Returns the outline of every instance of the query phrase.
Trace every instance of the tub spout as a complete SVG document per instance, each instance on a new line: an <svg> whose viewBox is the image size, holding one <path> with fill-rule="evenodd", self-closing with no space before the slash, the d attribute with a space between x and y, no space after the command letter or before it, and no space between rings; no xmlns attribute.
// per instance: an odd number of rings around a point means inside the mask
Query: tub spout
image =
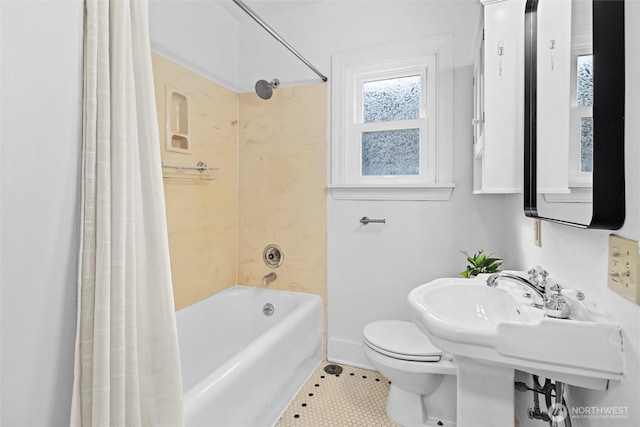
<svg viewBox="0 0 640 427"><path fill-rule="evenodd" d="M271 282L276 280L277 278L277 276L275 272L272 272L262 277L262 286L266 286Z"/></svg>

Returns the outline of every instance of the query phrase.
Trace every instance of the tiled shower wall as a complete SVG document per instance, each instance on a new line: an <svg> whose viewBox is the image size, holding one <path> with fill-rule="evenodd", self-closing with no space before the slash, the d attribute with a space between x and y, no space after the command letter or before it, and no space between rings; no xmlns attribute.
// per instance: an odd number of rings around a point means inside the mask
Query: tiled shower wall
<svg viewBox="0 0 640 427"><path fill-rule="evenodd" d="M275 89L272 99L262 100L253 93L237 94L154 53L153 63L163 161L195 165L199 160L220 169L217 181L164 180L176 310L189 305L236 284L260 287L263 275L275 271L279 278L268 286L274 289L308 292L326 298L326 226L327 88L325 83ZM188 97L192 147L192 154L170 152L165 150L165 88L166 84L183 93ZM262 260L263 249L269 243L277 244L285 254L284 264L273 271Z"/></svg>
<svg viewBox="0 0 640 427"><path fill-rule="evenodd" d="M327 100L325 83L275 89L272 99L262 100L253 93L240 94L239 111L239 228L238 251L238 284L259 286L264 275L272 271L277 273L278 279L270 284L270 288L315 293L324 299L326 291L326 122ZM262 260L263 249L270 243L278 245L285 254L284 264L273 271Z"/></svg>
<svg viewBox="0 0 640 427"><path fill-rule="evenodd" d="M201 160L211 167L219 167L218 179L214 181L203 181L192 179L164 179L172 273L176 310L187 306L234 285L236 281L238 219L237 198L238 188L237 169L237 94L156 54L152 54L162 158L166 162L194 165ZM186 95L188 100L189 110L191 154L178 153L165 150L165 89L167 85Z"/></svg>

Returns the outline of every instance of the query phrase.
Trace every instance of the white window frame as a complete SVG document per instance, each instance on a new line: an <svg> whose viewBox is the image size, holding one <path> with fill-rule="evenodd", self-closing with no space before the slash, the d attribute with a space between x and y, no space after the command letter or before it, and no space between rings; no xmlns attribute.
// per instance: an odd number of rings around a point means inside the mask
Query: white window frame
<svg viewBox="0 0 640 427"><path fill-rule="evenodd" d="M427 93L435 92L436 84L436 78L431 78L431 74L435 74L435 58L430 57L427 68L420 67L416 68L379 72L375 71L360 73L355 77L357 83L353 85L354 91L353 95L354 101L353 109L355 114L351 124L346 124L345 140L348 162L346 171L349 181L358 184L417 184L434 179L435 161L435 147L432 142L435 138L435 128L427 124L434 119L433 114L435 110L435 96L427 97ZM362 160L362 150L361 137L364 132L388 131L393 130L407 130L410 129L418 129L420 134L420 143L419 158L420 170L418 175L407 175L365 176L361 174ZM421 80L420 116L416 119L364 123L364 115L363 88L365 83L373 81L393 79L410 76L419 76ZM367 68L377 68L369 66Z"/></svg>
<svg viewBox="0 0 640 427"><path fill-rule="evenodd" d="M454 187L453 178L452 110L453 106L453 75L452 36L443 36L333 54L332 62L332 127L330 151L330 175L329 189L335 199L387 200L449 200ZM420 175L362 176L361 132L369 131L420 128ZM362 102L362 87L365 82L407 76L422 75L421 115L419 119L370 123L363 123Z"/></svg>
<svg viewBox="0 0 640 427"><path fill-rule="evenodd" d="M571 102L570 125L569 172L569 187L577 187L592 188L592 172L581 172L581 145L580 122L582 118L593 117L593 106L577 106L577 57L585 55L591 55L593 52L591 38L591 33L574 36L571 58Z"/></svg>
<svg viewBox="0 0 640 427"><path fill-rule="evenodd" d="M593 203L592 184L593 180L592 173L581 171L581 149L580 120L584 117L593 117L593 107L583 107L577 106L577 57L583 55L593 54L592 32L582 32L572 36L571 62L570 69L570 106L569 129L568 178L569 194L544 194L545 201L549 203Z"/></svg>

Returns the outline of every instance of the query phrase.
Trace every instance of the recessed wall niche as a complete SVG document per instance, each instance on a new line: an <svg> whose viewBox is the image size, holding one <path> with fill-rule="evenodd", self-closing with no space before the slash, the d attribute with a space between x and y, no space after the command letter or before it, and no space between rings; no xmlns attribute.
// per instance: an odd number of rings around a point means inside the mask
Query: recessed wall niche
<svg viewBox="0 0 640 427"><path fill-rule="evenodd" d="M188 97L183 93L178 91L172 87L166 85L165 90L165 101L166 143L165 141L166 150L176 152L191 154L191 147L189 137L189 116Z"/></svg>

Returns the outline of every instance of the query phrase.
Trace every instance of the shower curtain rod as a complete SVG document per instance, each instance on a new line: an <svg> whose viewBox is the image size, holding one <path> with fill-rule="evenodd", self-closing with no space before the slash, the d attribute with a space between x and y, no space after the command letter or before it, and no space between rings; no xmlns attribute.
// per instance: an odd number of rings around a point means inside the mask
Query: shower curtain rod
<svg viewBox="0 0 640 427"><path fill-rule="evenodd" d="M295 49L288 43L272 28L261 18L242 1L240 0L232 0L238 6L261 26L270 34L296 56L306 65L312 70L321 78L324 83L329 79L324 75L317 69L307 60Z"/></svg>

